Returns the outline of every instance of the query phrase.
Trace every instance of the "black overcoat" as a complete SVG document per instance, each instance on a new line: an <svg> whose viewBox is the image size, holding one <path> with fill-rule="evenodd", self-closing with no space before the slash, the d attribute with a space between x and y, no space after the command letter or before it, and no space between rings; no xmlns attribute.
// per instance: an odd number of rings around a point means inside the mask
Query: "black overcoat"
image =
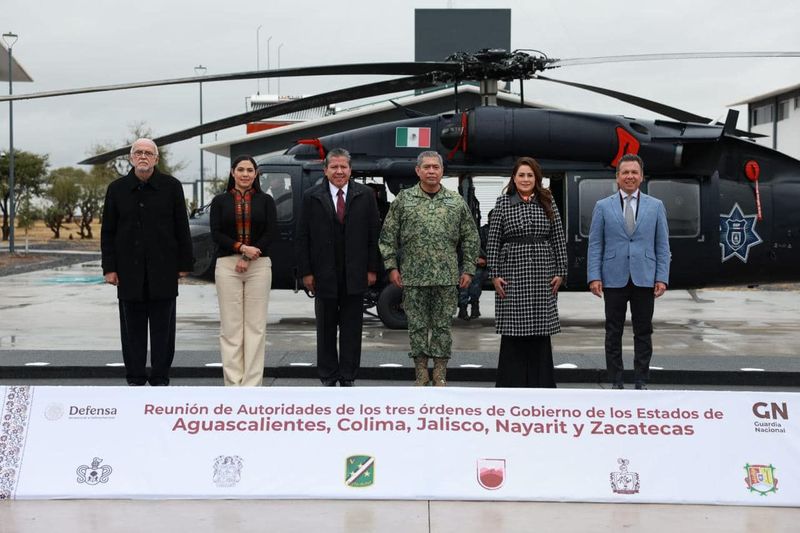
<svg viewBox="0 0 800 533"><path fill-rule="evenodd" d="M316 295L322 298L336 298L338 290L334 238L335 210L329 188L328 179L310 189L304 194L302 211L295 238L295 251L299 277L314 274ZM368 288L367 272L378 272L381 265L377 242L380 229L377 204L372 188L350 180L345 207L345 267L347 294L361 294Z"/></svg>
<svg viewBox="0 0 800 533"><path fill-rule="evenodd" d="M181 183L174 177L161 173L156 169L146 183L142 183L131 170L127 175L112 182L108 187L104 205L101 232L102 273L116 272L119 278L118 298L122 300L141 301L145 299L174 299L178 293L178 272L191 272L193 264L192 246L185 201ZM145 294L145 278L147 282L147 294Z"/></svg>

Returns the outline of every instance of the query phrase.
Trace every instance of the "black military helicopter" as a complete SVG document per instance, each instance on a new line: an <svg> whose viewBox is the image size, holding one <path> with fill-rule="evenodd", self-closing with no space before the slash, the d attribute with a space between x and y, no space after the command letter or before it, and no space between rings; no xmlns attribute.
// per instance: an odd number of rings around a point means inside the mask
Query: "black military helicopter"
<svg viewBox="0 0 800 533"><path fill-rule="evenodd" d="M403 74L407 77L329 92L222 119L155 139L159 146L255 120L342 101L452 84L456 103L460 82L479 81L483 105L470 109L436 115L416 117L299 141L284 152L258 161L265 190L270 180L281 180L291 189L289 216L281 220L281 239L273 249L273 288L299 288L293 266L292 239L301 204L302 192L323 178L321 160L329 149L340 147L351 151L354 178L383 183L393 193L416 183L415 158L422 149L438 150L446 162L446 175L458 177L466 201L472 202L472 180L481 176L507 176L516 157L529 154L540 161L562 215L568 242L569 269L566 290L586 290L587 237L594 203L615 190L614 167L624 153L638 153L646 161L644 191L664 201L668 215L672 256L671 289L799 280L800 274L800 161L748 140L758 135L736 130L737 112L730 111L724 123L632 95L588 85L547 78L538 73L546 69L575 64L682 58L800 56L793 52L677 54L559 60L537 53L485 50L475 54L455 54L443 62L391 63L312 67L209 76L16 96L10 98L17 99L162 85L263 77L338 74ZM498 80L536 79L569 85L604 94L666 116L671 120L641 120L622 116L544 109L498 107L496 101ZM384 283L365 298L365 310L375 304L380 317L389 328L405 326L398 289ZM192 220L198 274L209 269L213 256L206 215L201 212ZM83 164L99 164L128 153L128 146L84 160Z"/></svg>

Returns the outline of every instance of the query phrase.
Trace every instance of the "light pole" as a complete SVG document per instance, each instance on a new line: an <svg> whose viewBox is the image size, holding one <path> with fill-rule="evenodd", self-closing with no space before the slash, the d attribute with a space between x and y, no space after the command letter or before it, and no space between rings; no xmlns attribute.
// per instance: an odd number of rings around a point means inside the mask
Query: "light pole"
<svg viewBox="0 0 800 533"><path fill-rule="evenodd" d="M267 40L267 70L270 70L270 42L273 36L269 36ZM268 94L272 94L271 91L271 78L268 78Z"/></svg>
<svg viewBox="0 0 800 533"><path fill-rule="evenodd" d="M260 70L260 38L259 36L262 25L259 25L257 29L256 35L257 45L257 70ZM257 78L257 94L260 94L260 78Z"/></svg>
<svg viewBox="0 0 800 533"><path fill-rule="evenodd" d="M15 172L14 167L15 159L13 141L13 102L9 100L9 251L12 255L15 251L14 243L15 207L14 192L15 180ZM9 95L13 95L13 87L12 82L13 78L12 71L12 49L18 38L17 34L9 32L3 34L2 37L8 49L8 57Z"/></svg>
<svg viewBox="0 0 800 533"><path fill-rule="evenodd" d="M219 178L218 169L218 156L215 152L214 159L214 178L215 180ZM217 141L217 133L214 134L214 138L215 144Z"/></svg>
<svg viewBox="0 0 800 533"><path fill-rule="evenodd" d="M204 158L203 150L201 147L200 152L200 203L199 207L203 207L204 203ZM199 83L199 98L200 120L200 125L203 126L203 89L202 80ZM194 68L195 73L199 76L204 76L207 70L203 65L199 65ZM200 144L203 144L203 136L201 132L200 139Z"/></svg>
<svg viewBox="0 0 800 533"><path fill-rule="evenodd" d="M282 48L284 44L280 43L277 49L277 69L279 70L281 67L281 48ZM280 98L281 93L280 86L280 77L278 77L277 80L277 93Z"/></svg>

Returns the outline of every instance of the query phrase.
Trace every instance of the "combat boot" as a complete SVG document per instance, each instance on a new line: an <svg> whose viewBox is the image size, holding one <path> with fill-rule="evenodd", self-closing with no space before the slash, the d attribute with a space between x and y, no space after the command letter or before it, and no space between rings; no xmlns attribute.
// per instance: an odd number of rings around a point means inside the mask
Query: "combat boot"
<svg viewBox="0 0 800 533"><path fill-rule="evenodd" d="M428 368L428 357L422 356L414 357L415 369L415 386L426 386L430 383L430 378Z"/></svg>
<svg viewBox="0 0 800 533"><path fill-rule="evenodd" d="M471 306L471 310L470 319L476 319L480 317L481 315L479 306L479 302L475 301L477 302L472 303Z"/></svg>
<svg viewBox="0 0 800 533"><path fill-rule="evenodd" d="M446 386L446 374L448 359L446 358L434 358L433 381L434 386Z"/></svg>
<svg viewBox="0 0 800 533"><path fill-rule="evenodd" d="M470 318L467 311L467 304L462 304L464 305L459 305L459 307L458 318L466 321L470 319Z"/></svg>

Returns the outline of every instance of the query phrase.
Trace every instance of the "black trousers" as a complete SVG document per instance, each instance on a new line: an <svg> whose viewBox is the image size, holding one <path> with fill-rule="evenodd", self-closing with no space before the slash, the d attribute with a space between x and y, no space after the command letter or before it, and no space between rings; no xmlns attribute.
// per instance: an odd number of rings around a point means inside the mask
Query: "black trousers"
<svg viewBox="0 0 800 533"><path fill-rule="evenodd" d="M123 360L126 368L126 378L129 384L142 385L149 381L151 385L168 385L170 368L174 358L175 346L176 311L176 298L163 300L135 301L119 300L119 309ZM149 376L146 369L147 355L148 324L149 325L151 356L151 371Z"/></svg>
<svg viewBox="0 0 800 533"><path fill-rule="evenodd" d="M496 387L506 387L555 388L551 336L514 336L502 335L497 371Z"/></svg>
<svg viewBox="0 0 800 533"><path fill-rule="evenodd" d="M340 290L338 298L324 298L316 297L315 302L315 308L317 339L317 364L319 377L324 382L330 382L343 380L350 381L355 380L360 364L363 310L363 295L348 295ZM339 339L337 350L337 330Z"/></svg>
<svg viewBox="0 0 800 533"><path fill-rule="evenodd" d="M646 383L649 377L649 367L652 354L652 320L654 309L654 287L637 287L630 279L626 287L618 288L604 288L605 313L606 317L605 326L605 352L608 375L611 383L623 383L622 339L628 303L630 305L631 317L634 339L634 383Z"/></svg>

